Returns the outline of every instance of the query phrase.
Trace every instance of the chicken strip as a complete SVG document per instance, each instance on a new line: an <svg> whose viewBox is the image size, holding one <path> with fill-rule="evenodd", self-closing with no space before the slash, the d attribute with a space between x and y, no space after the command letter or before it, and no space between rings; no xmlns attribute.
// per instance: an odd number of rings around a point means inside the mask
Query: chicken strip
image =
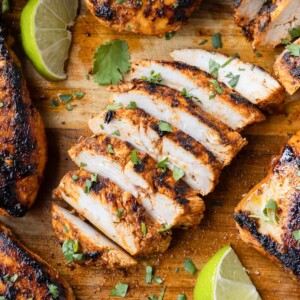
<svg viewBox="0 0 300 300"><path fill-rule="evenodd" d="M104 135L98 135L83 140L69 150L69 154L73 161L79 166L83 163L83 169L91 173L96 173L105 178L107 178L126 191L130 193L139 200L151 217L161 224L165 224L166 227L177 226L181 226L185 227L198 225L203 217L205 206L203 200L190 188L182 181L175 181L170 171L168 171L164 165L164 170L158 169L156 163L151 157L144 153L137 152L137 163L132 162L134 152L134 148L127 143L112 137Z"/></svg>
<svg viewBox="0 0 300 300"><path fill-rule="evenodd" d="M16 217L24 216L34 202L38 192L46 162L47 152L46 140L43 123L39 114L32 104L21 69L20 63L12 51L8 47L5 41L5 35L0 20L0 117L0 122L1 126L0 135L0 213Z"/></svg>
<svg viewBox="0 0 300 300"><path fill-rule="evenodd" d="M182 25L186 23L191 14L200 6L201 0L197 0L185 1L181 0L159 1L158 0L150 1L131 0L118 2L113 0L86 0L86 4L94 16L96 16L99 22L105 26L121 32L128 31L148 35L154 35L161 36L165 34L165 33L177 31Z"/></svg>
<svg viewBox="0 0 300 300"><path fill-rule="evenodd" d="M184 176L182 179L191 186L194 190L199 191L203 196L212 191L217 183L221 170L221 166L211 153L206 150L201 144L182 132L172 128L172 132L161 131L159 127L160 122L143 111L139 109L132 110L120 109L121 110L104 112L90 121L89 125L92 131L96 134L104 133L108 135L112 134L123 141L127 141L140 151L148 153L152 158L158 162L168 158L168 167L172 170L177 167L184 171Z"/></svg>
<svg viewBox="0 0 300 300"><path fill-rule="evenodd" d="M300 193L299 189L300 183L300 133L291 137L287 144L282 150L280 155L272 164L267 176L250 191L239 204L236 208L234 218L237 223L241 238L271 259L281 265L291 274L300 280L300 218L299 201Z"/></svg>
<svg viewBox="0 0 300 300"><path fill-rule="evenodd" d="M243 27L249 24L256 16L262 7L266 0L236 0L234 1L235 11L235 20L236 24Z"/></svg>
<svg viewBox="0 0 300 300"><path fill-rule="evenodd" d="M76 299L69 284L47 263L38 256L32 252L19 242L10 230L2 225L0 225L0 274L1 278L0 283L0 297L3 299L14 299L19 300L38 299L53 300L51 299L66 300L71 300Z"/></svg>
<svg viewBox="0 0 300 300"><path fill-rule="evenodd" d="M76 260L76 255L74 261L75 262L82 262L89 266L91 262L106 268L106 269L125 268L133 266L137 264L137 261L135 260L105 236L83 221L78 217L72 214L66 209L54 203L52 205L52 224L55 234L59 241L63 244L67 241L71 241L73 242L77 241L79 246L76 252L80 252L80 257L83 260Z"/></svg>
<svg viewBox="0 0 300 300"><path fill-rule="evenodd" d="M214 61L221 66L218 70L217 75L217 79L230 87L230 82L233 76L239 76L238 80L234 88L235 91L260 108L271 112L281 107L284 102L285 96L284 88L268 73L263 69L250 63L245 63L238 58L231 58L223 54L216 52L211 52L200 49L183 49L174 51L170 54L174 59L197 67L206 72L210 72L210 61Z"/></svg>
<svg viewBox="0 0 300 300"><path fill-rule="evenodd" d="M128 82L115 86L111 86L110 90L115 92L112 99L117 103L119 103L126 107L130 102L134 101L137 106L161 121L170 123L173 126L184 132L199 142L219 160L224 165L228 165L238 152L247 143L238 133L233 131L224 124L205 112L191 100L181 95L181 93L168 87L146 81L133 80L132 82Z"/></svg>
<svg viewBox="0 0 300 300"><path fill-rule="evenodd" d="M143 254L151 254L154 252L162 252L166 251L170 243L171 239L170 231L159 233L165 227L155 222L145 211L135 198L127 192L123 192L119 187L105 178L81 170L67 173L60 182L59 186L54 192L54 198L62 199L69 203L76 211L88 220L108 237L115 242L132 255Z"/></svg>
<svg viewBox="0 0 300 300"><path fill-rule="evenodd" d="M195 67L179 62L143 60L133 64L130 76L131 79L138 78L150 78L152 74L160 74L162 81L161 83L174 89L180 91L182 95L192 100L197 104L205 111L235 130L241 129L253 123L265 120L264 115L252 104L240 95L229 88L225 87L222 94L215 93L212 90L211 81L214 78L206 72L202 71Z"/></svg>
<svg viewBox="0 0 300 300"><path fill-rule="evenodd" d="M273 0L272 4L266 13L261 15L254 27L253 36L253 42L252 44L254 48L267 45L271 47L274 47L282 43L282 40L285 39L291 40L291 37L289 33L290 29L296 28L300 26L300 0Z"/></svg>
<svg viewBox="0 0 300 300"><path fill-rule="evenodd" d="M296 56L291 53L290 51L286 50L282 52L282 54L278 56L275 62L274 66L274 70L275 74L286 90L290 95L294 94L300 87L300 56ZM293 43L296 45L300 45L300 38Z"/></svg>

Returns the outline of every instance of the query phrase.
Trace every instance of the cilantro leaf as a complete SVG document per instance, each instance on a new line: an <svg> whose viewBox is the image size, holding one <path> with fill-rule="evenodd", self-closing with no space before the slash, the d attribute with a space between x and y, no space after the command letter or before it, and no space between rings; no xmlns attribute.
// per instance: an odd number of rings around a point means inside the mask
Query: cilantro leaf
<svg viewBox="0 0 300 300"><path fill-rule="evenodd" d="M299 57L300 55L300 45L294 44L289 44L291 45L287 45L286 48L287 50L295 56Z"/></svg>
<svg viewBox="0 0 300 300"><path fill-rule="evenodd" d="M132 150L131 152L131 156L130 157L131 161L134 165L138 165L142 164L142 160L141 159L138 155L137 151L136 150Z"/></svg>
<svg viewBox="0 0 300 300"><path fill-rule="evenodd" d="M197 272L197 268L196 267L191 259L186 259L184 263L184 269L192 275L193 275Z"/></svg>
<svg viewBox="0 0 300 300"><path fill-rule="evenodd" d="M56 299L59 297L59 292L57 286L56 286L52 284L51 284L48 286L49 290L49 291L53 298Z"/></svg>
<svg viewBox="0 0 300 300"><path fill-rule="evenodd" d="M294 39L300 37L300 28L294 28L290 30L289 33L292 39Z"/></svg>
<svg viewBox="0 0 300 300"><path fill-rule="evenodd" d="M300 230L297 230L293 231L293 236L297 242L300 242Z"/></svg>
<svg viewBox="0 0 300 300"><path fill-rule="evenodd" d="M157 167L163 170L163 172L166 172L168 163L169 161L168 157L163 160L157 163Z"/></svg>
<svg viewBox="0 0 300 300"><path fill-rule="evenodd" d="M122 79L122 74L128 72L131 66L130 59L130 55L127 43L121 40L113 40L99 46L96 51L94 55L94 67L93 65L94 82L103 85L118 84Z"/></svg>
<svg viewBox="0 0 300 300"><path fill-rule="evenodd" d="M152 266L148 265L147 267L146 265L146 273L145 280L147 284L151 284L152 282L153 276L152 272L153 274L153 270Z"/></svg>
<svg viewBox="0 0 300 300"><path fill-rule="evenodd" d="M125 298L128 290L128 286L129 288L128 284L119 283L117 284L116 284L114 289L110 291L110 296L119 296L124 298L124 296Z"/></svg>
<svg viewBox="0 0 300 300"><path fill-rule="evenodd" d="M160 121L158 125L159 126L159 130L163 132L173 132L173 130L170 124L162 121Z"/></svg>
<svg viewBox="0 0 300 300"><path fill-rule="evenodd" d="M219 33L214 34L211 38L212 38L212 44L215 49L221 48L223 47L221 38L221 34Z"/></svg>
<svg viewBox="0 0 300 300"><path fill-rule="evenodd" d="M185 174L183 170L180 168L176 166L174 166L173 173L173 177L175 181L177 181L182 178Z"/></svg>

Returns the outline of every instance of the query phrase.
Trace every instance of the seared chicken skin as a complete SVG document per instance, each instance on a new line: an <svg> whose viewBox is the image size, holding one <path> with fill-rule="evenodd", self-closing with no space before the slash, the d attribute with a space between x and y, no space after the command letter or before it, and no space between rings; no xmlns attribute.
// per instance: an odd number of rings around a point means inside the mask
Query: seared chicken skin
<svg viewBox="0 0 300 300"><path fill-rule="evenodd" d="M290 51L286 50L280 55L279 55L275 62L274 66L274 70L275 74L286 90L290 95L294 94L300 87L300 57L298 56L294 56ZM293 43L299 45L300 45L300 38Z"/></svg>
<svg viewBox="0 0 300 300"><path fill-rule="evenodd" d="M205 149L202 145L189 136L173 127L173 132L160 131L159 126L159 121L143 111L139 109L131 110L121 109L116 111L105 111L101 114L90 120L89 125L92 131L96 134L104 133L108 135L112 134L116 137L131 144L140 151L148 153L152 158L158 162L168 158L167 166L172 170L176 167L181 168L184 172L183 180L191 186L195 190L205 195L212 191L217 183L221 169L221 165L210 152Z"/></svg>
<svg viewBox="0 0 300 300"><path fill-rule="evenodd" d="M129 31L146 35L154 35L161 36L165 34L165 33L177 31L184 23L186 23L192 12L198 8L202 0L196 0L186 1L180 0L160 1L156 0L152 1L128 0L118 4L118 1L112 0L86 0L86 4L92 13L92 14L96 16L100 23L115 30L121 31Z"/></svg>
<svg viewBox="0 0 300 300"><path fill-rule="evenodd" d="M0 274L1 278L0 283L0 297L7 299L25 300L32 299L45 299L71 300L76 299L71 288L66 281L59 276L57 272L38 256L32 252L19 242L10 230L2 225L0 225Z"/></svg>
<svg viewBox="0 0 300 300"><path fill-rule="evenodd" d="M136 265L137 261L135 260L105 236L83 221L78 217L72 214L66 209L54 203L52 205L52 224L55 234L59 241L63 244L66 240L77 241L79 246L78 251L79 253L83 254L83 259L79 261L88 265L92 263L105 267L106 269L123 268L130 267ZM79 262L78 260L74 260L74 262Z"/></svg>
<svg viewBox="0 0 300 300"><path fill-rule="evenodd" d="M197 67L206 72L210 73L210 61L213 61L217 63L221 66L218 70L217 75L217 79L229 87L231 78L229 75L239 76L237 83L233 89L246 99L264 110L271 112L278 110L284 102L285 97L285 93L284 89L277 80L276 80L267 72L261 68L250 63L246 63L237 58L231 58L221 53L208 51L200 49L183 49L181 50L175 50L170 54L174 59Z"/></svg>
<svg viewBox="0 0 300 300"><path fill-rule="evenodd" d="M131 159L134 148L127 143L110 136L102 135L98 135L83 140L72 148L69 153L73 161L79 166L83 164L82 168L91 173L96 173L105 178L109 179L116 184L136 197L153 219L167 227L174 226L183 226L185 227L198 225L203 217L205 206L203 200L190 188L182 181L175 182L170 171L166 170L164 171L158 168L156 163L151 157L144 153L136 152L141 162L134 164Z"/></svg>
<svg viewBox="0 0 300 300"><path fill-rule="evenodd" d="M0 213L18 217L24 216L34 202L38 192L46 162L47 148L43 122L39 114L32 104L22 73L21 67L19 62L12 51L6 45L3 29L0 24L0 121L1 126L0 137Z"/></svg>
<svg viewBox="0 0 300 300"><path fill-rule="evenodd" d="M63 178L54 193L55 198L62 199L69 203L76 211L88 220L108 237L115 242L132 255L143 254L149 254L155 252L163 252L167 250L171 240L170 231L159 233L164 227L152 219L134 197L127 192L122 191L119 187L107 179L81 170L67 173Z"/></svg>
<svg viewBox="0 0 300 300"><path fill-rule="evenodd" d="M247 143L238 133L233 131L223 123L206 113L190 99L185 97L179 92L168 87L154 83L144 81L135 80L120 84L117 86L111 86L109 90L114 91L113 98L114 102L119 103L126 107L134 100L137 106L161 121L170 123L172 126L184 132L203 145L209 151L224 165L228 165L237 153Z"/></svg>
<svg viewBox="0 0 300 300"><path fill-rule="evenodd" d="M274 261L280 264L291 274L300 280L300 242L299 238L300 222L299 200L300 194L299 188L300 184L300 133L291 137L287 144L282 150L280 155L272 164L267 176L250 191L239 204L236 208L234 217L237 223L241 238Z"/></svg>
<svg viewBox="0 0 300 300"><path fill-rule="evenodd" d="M235 130L241 129L253 123L265 120L264 115L252 104L240 95L228 87L224 87L222 94L215 93L211 83L213 76L192 66L179 62L145 60L133 63L130 75L130 79L138 78L151 77L151 73L160 74L162 80L161 84L168 86L179 91L184 95L192 100L197 104L205 111ZM212 99L212 93L214 94Z"/></svg>

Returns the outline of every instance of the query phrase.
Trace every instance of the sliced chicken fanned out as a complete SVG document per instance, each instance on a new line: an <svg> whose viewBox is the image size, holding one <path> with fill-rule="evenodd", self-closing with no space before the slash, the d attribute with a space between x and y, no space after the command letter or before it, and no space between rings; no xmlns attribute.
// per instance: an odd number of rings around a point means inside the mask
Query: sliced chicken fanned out
<svg viewBox="0 0 300 300"><path fill-rule="evenodd" d="M177 90L181 92L182 95L192 100L197 104L205 111L235 130L241 129L248 125L265 120L264 116L255 106L231 89L226 87L221 94L215 93L211 81L214 77L206 72L202 71L195 67L179 62L142 60L133 64L130 75L130 79L139 78L150 78L155 74L160 74L162 82L162 84Z"/></svg>
<svg viewBox="0 0 300 300"><path fill-rule="evenodd" d="M0 283L0 294L3 299L41 299L50 300L54 299L63 300L74 300L76 299L70 286L50 265L19 242L12 232L12 231L0 224L0 274L1 278Z"/></svg>
<svg viewBox="0 0 300 300"><path fill-rule="evenodd" d="M253 35L253 47L269 45L269 46L274 47L277 45L281 44L283 39L291 40L291 37L289 33L290 29L296 28L300 26L300 0L273 0L272 4L267 13L262 15L259 19L254 28Z"/></svg>
<svg viewBox="0 0 300 300"><path fill-rule="evenodd" d="M294 94L300 87L300 56L296 56L291 53L290 51L286 50L280 55L279 55L275 62L274 66L274 70L275 74L286 90L290 95ZM300 46L300 38L293 43Z"/></svg>
<svg viewBox="0 0 300 300"><path fill-rule="evenodd" d="M53 197L64 200L68 203L80 214L88 220L108 237L119 245L125 250L132 255L143 254L147 254L166 251L170 243L171 239L170 231L159 233L163 226L154 221L145 211L145 210L132 195L127 192L122 191L119 187L107 179L81 170L67 173L60 182L59 186L54 192Z"/></svg>
<svg viewBox="0 0 300 300"><path fill-rule="evenodd" d="M184 176L182 179L187 183L195 190L205 195L212 191L217 183L221 169L221 165L210 152L205 149L202 145L186 134L175 128L169 129L173 132L162 131L159 126L160 122L143 111L139 109L132 110L120 109L116 111L105 111L101 114L90 120L89 125L92 131L96 134L104 133L108 135L112 134L123 141L127 141L140 151L148 153L152 158L158 162L168 158L168 167L172 170L177 167L184 171Z"/></svg>
<svg viewBox="0 0 300 300"><path fill-rule="evenodd" d="M239 151L246 143L239 133L233 131L223 123L206 113L197 105L191 100L181 95L180 92L165 86L145 81L135 80L120 84L117 86L111 86L110 90L115 92L112 99L117 103L121 104L126 108L133 100L138 107L142 109L154 117L164 122L168 122L173 126L184 132L203 145L209 151L224 165L228 165Z"/></svg>
<svg viewBox="0 0 300 300"><path fill-rule="evenodd" d="M52 205L52 224L55 234L59 241L63 244L65 241L70 240L74 242L77 241L79 246L78 250L83 256L83 263L87 264L96 263L108 269L121 268L125 268L133 266L137 264L137 261L135 260L123 250L105 236L96 230L91 226L76 216L71 213L66 209L54 203Z"/></svg>
<svg viewBox="0 0 300 300"><path fill-rule="evenodd" d="M200 49L183 49L181 50L175 50L170 54L174 59L197 67L206 72L210 71L209 64L210 66L210 60L215 62L221 66L218 70L217 75L217 79L230 87L230 82L233 76L239 76L238 80L234 88L238 93L260 108L271 112L280 108L284 102L285 97L285 93L284 89L277 80L273 78L270 74L261 68L250 63L246 63L237 58L231 58L223 54L216 52L211 52Z"/></svg>
<svg viewBox="0 0 300 300"><path fill-rule="evenodd" d="M267 0L236 0L234 1L235 11L235 20L236 24L243 27L249 24L256 16L266 1Z"/></svg>
<svg viewBox="0 0 300 300"><path fill-rule="evenodd" d="M291 274L300 280L300 242L298 238L300 227L300 214L299 205L300 193L299 189L300 183L300 132L290 138L287 144L282 150L280 155L272 164L267 176L250 191L239 204L236 208L234 218L237 223L241 238L274 261L280 264Z"/></svg>
<svg viewBox="0 0 300 300"><path fill-rule="evenodd" d="M157 164L149 155L137 152L137 157L141 160L135 164L130 159L134 148L127 143L112 137L100 135L84 139L69 150L69 154L74 162L79 166L83 163L83 169L91 173L96 173L101 176L109 179L123 189L136 197L153 219L167 227L174 226L181 226L185 227L198 225L203 217L205 206L203 200L190 188L182 181L175 181L170 171L158 169Z"/></svg>

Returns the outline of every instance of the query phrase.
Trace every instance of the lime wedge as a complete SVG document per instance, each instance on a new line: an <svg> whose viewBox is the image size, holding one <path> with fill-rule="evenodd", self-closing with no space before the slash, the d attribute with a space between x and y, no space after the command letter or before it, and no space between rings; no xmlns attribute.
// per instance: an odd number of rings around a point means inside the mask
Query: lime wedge
<svg viewBox="0 0 300 300"><path fill-rule="evenodd" d="M71 33L69 29L73 24L77 14L78 6L78 0L29 0L22 12L21 17L21 33L23 46L26 53L39 73L47 79L55 81L66 79L65 66L69 53L72 37Z"/></svg>
<svg viewBox="0 0 300 300"><path fill-rule="evenodd" d="M194 292L194 299L199 300L261 300L261 299L255 287L252 283L249 277L245 271L241 263L231 247L227 246L218 251L208 262L201 271L197 279L196 286Z"/></svg>

